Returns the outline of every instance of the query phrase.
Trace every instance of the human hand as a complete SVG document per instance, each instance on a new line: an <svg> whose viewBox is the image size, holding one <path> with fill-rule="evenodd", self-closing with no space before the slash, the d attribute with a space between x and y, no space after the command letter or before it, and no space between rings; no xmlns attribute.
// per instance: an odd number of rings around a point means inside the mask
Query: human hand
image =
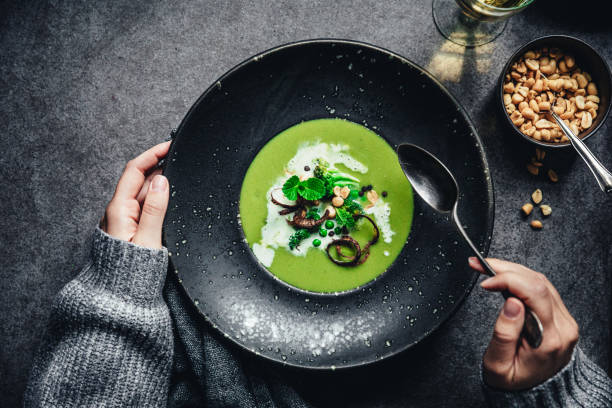
<svg viewBox="0 0 612 408"><path fill-rule="evenodd" d="M116 238L149 248L158 249L162 247L162 226L168 203L169 197L168 181L161 173L161 169L154 169L159 161L168 154L170 142L165 142L155 146L128 162L116 188L114 195L107 207L101 223L101 228L110 235Z"/></svg>
<svg viewBox="0 0 612 408"><path fill-rule="evenodd" d="M520 390L533 387L553 376L569 362L579 336L578 325L568 311L556 289L544 275L518 264L496 259L486 259L498 275L482 281L481 286L486 290L498 292L507 290L515 296L507 299L495 325L493 335L483 359L483 376L486 383L493 387L506 390ZM543 327L543 343L536 349L531 348L521 336L525 313L525 305L532 309L538 315ZM477 258L471 257L468 264L475 270L485 273Z"/></svg>

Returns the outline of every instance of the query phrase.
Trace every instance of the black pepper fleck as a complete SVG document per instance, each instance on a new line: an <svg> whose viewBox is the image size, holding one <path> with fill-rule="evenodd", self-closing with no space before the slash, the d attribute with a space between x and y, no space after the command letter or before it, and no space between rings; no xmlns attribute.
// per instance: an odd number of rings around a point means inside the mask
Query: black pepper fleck
<svg viewBox="0 0 612 408"><path fill-rule="evenodd" d="M327 233L329 234L327 235L331 237L335 235L334 231L330 231Z"/></svg>
<svg viewBox="0 0 612 408"><path fill-rule="evenodd" d="M312 169L308 166L305 166L304 169L305 171L309 171Z"/></svg>
<svg viewBox="0 0 612 408"><path fill-rule="evenodd" d="M364 191L362 190L358 192L358 195L361 197L363 197L364 193Z"/></svg>
<svg viewBox="0 0 612 408"><path fill-rule="evenodd" d="M383 191L382 194L383 197L387 197L388 194L387 191Z"/></svg>

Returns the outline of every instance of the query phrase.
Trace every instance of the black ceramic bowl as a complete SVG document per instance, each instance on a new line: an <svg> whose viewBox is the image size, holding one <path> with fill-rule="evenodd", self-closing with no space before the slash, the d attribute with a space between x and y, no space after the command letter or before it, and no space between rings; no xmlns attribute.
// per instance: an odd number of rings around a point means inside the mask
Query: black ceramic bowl
<svg viewBox="0 0 612 408"><path fill-rule="evenodd" d="M486 254L491 236L494 212L493 188L482 143L463 108L434 77L407 59L388 50L355 41L321 39L288 44L264 52L246 60L221 77L195 102L176 132L164 171L170 182L171 194L164 229L164 241L171 254L171 279L178 279L195 308L216 328L229 339L253 353L282 364L313 369L349 368L379 361L412 347L449 319L469 293L479 276L466 263L471 252L446 216L438 213L416 196L410 236L400 255L384 274L359 289L336 294L308 293L280 281L259 263L245 241L238 213L240 189L249 165L267 141L289 127L306 120L339 117L370 127L394 148L401 143L414 143L437 155L457 177L461 193L458 211L478 249Z"/></svg>
<svg viewBox="0 0 612 408"><path fill-rule="evenodd" d="M514 125L505 109L503 98L503 87L505 75L510 72L512 64L520 58L525 52L545 47L561 49L565 53L572 54L575 58L577 66L590 74L598 89L600 101L598 113L590 129L581 133L580 138L584 140L594 134L606 119L610 109L610 98L612 91L612 84L610 68L601 55L586 43L574 37L563 35L552 35L536 39L520 47L507 62L502 71L499 79L498 90L500 106L508 124L517 135L535 145L546 148L565 148L572 145L568 142L562 143L551 143L534 139L524 134Z"/></svg>

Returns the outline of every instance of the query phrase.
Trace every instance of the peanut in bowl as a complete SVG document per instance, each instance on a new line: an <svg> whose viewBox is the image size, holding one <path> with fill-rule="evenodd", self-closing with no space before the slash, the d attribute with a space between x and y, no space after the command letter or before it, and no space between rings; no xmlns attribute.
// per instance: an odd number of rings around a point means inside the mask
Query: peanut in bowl
<svg viewBox="0 0 612 408"><path fill-rule="evenodd" d="M573 37L561 35L555 35L538 38L524 45L509 59L501 74L498 86L503 113L514 132L531 143L547 148L560 148L570 146L569 141L550 114L551 110L557 113L579 138L585 139L596 132L607 117L610 109L611 79L610 68L604 59L589 45Z"/></svg>

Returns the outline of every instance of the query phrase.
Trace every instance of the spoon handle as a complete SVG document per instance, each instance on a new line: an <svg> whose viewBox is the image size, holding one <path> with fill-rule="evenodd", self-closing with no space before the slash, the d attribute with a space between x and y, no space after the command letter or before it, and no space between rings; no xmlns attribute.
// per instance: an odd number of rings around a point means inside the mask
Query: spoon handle
<svg viewBox="0 0 612 408"><path fill-rule="evenodd" d="M542 342L543 328L538 316L529 308L525 305L525 322L521 334L532 348L538 348ZM455 205L452 214L453 221L457 229L468 244L479 260L487 275L494 276L497 274L475 246L461 225L457 213L457 205ZM508 291L506 290L501 292L505 299L509 297L516 297Z"/></svg>
<svg viewBox="0 0 612 408"><path fill-rule="evenodd" d="M570 140L570 142L587 165L597 181L601 190L607 193L612 192L612 175L593 154L583 141L573 133L569 127L564 123L556 113L551 111L553 117L564 133Z"/></svg>

